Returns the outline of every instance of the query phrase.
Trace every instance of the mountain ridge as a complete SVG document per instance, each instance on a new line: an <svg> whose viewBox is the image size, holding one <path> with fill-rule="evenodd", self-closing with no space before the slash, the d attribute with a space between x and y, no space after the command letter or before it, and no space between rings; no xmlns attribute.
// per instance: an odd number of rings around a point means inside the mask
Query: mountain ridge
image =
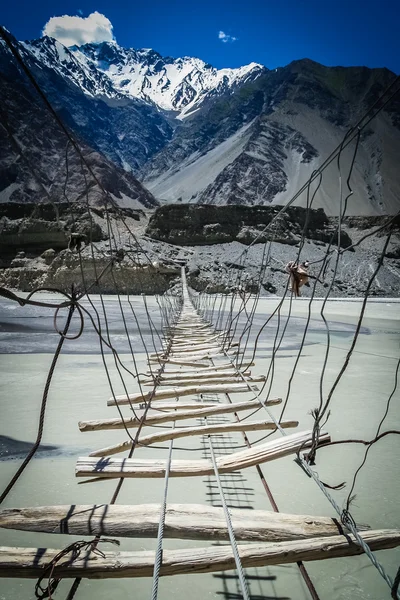
<svg viewBox="0 0 400 600"><path fill-rule="evenodd" d="M387 69L369 69L365 67L326 67L309 59L295 60L286 66L271 70L254 63L238 69L215 69L200 59L163 57L152 49L125 49L114 43L86 44L80 47L67 48L52 38L45 37L31 42L15 43L54 107L68 127L89 147L102 154L118 168L131 173L161 202L195 202L205 204L284 204L341 141L348 130L396 76ZM356 167L353 173L354 193L349 203L349 214L389 214L398 211L400 192L395 157L399 151L400 101L395 99L361 134ZM338 214L338 174L333 168L326 170L316 204L330 214ZM1 68L17 86L18 78L2 51L0 55ZM344 164L351 161L351 151L343 153Z"/></svg>

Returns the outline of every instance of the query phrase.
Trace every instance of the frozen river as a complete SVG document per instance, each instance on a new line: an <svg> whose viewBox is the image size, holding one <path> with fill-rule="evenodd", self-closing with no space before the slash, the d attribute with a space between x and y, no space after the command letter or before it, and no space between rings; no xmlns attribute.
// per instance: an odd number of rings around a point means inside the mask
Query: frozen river
<svg viewBox="0 0 400 600"><path fill-rule="evenodd" d="M123 430L80 433L77 424L81 420L117 416L117 409L105 406L110 390L96 333L87 319L84 334L76 341L66 341L55 372L49 396L43 438L44 450L38 453L2 506L15 507L61 504L97 504L109 502L115 487L115 480L79 486L73 472L77 457L126 439ZM39 408L47 374L59 337L53 328L53 312L43 308L21 307L9 301L0 300L0 437L0 489L8 483L26 450L19 442L32 442L36 436ZM325 428L334 440L353 438L373 439L395 381L395 372L400 353L400 303L391 299L369 302L359 339L348 368L332 399L331 416ZM366 467L361 471L356 487L352 513L357 521L378 528L400 527L400 436L387 436L371 449ZM146 358L135 318L139 321L144 340L151 350L159 341L152 328L161 329L158 306L154 298L147 298L150 323L141 297L123 298L120 306L116 297L108 296L105 301L110 339L127 368L133 369L132 347L139 371L146 371ZM364 556L307 563L307 569L321 598L326 600L381 599L390 598L389 588ZM301 421L298 430L312 428L311 410L317 406L319 397L319 379L327 343L325 328L319 313L321 302L315 300L309 330L291 390L285 417ZM261 467L281 512L317 515L336 516L322 493L289 456ZM210 599L232 600L241 598L238 580L233 570L225 573L168 577L160 579L159 600ZM252 600L305 600L311 598L296 565L247 569ZM331 345L324 386L325 397L339 371L353 338L361 301L329 301L326 311L331 333ZM271 396L286 397L289 376L300 345L308 310L307 301L297 300L293 304L290 320L275 360ZM322 480L334 485L346 480L345 490L331 492L337 503L342 506L347 496L353 475L363 456L363 447L353 445L332 447L318 451L316 468ZM151 579L116 580L83 580L76 596L77 600L151 598ZM255 468L244 470L241 477L225 476L223 482L227 500L231 506L270 510L270 505ZM171 479L168 502L219 503L218 492L213 477ZM161 502L163 490L163 480L125 480L118 502L122 504ZM1 545L62 548L76 537L0 530ZM277 323L274 317L265 329L260 339L252 374L265 374L270 363ZM0 600L34 599L34 581L3 579L0 583ZM173 458L201 458L205 456L204 440L197 438L182 439L177 442ZM249 349L256 332L275 308L278 298L259 301ZM400 563L400 552L398 548L376 553L392 579ZM383 429L400 429L400 393L397 389ZM121 550L156 548L154 539L122 539ZM107 351L106 359L115 393L124 393L111 353ZM233 452L244 443L240 434L230 434L219 452ZM165 540L164 548L203 546L214 542ZM138 448L138 457L166 457L164 449ZM54 598L65 598L72 581L62 581ZM129 391L138 391L136 381L124 372ZM284 302L280 325L285 324L290 302ZM127 342L126 331L121 315L121 306L125 312L131 347ZM262 437L258 431L248 435L252 442ZM94 296L95 308L102 310L100 299ZM278 405L272 409L277 417L281 411Z"/></svg>

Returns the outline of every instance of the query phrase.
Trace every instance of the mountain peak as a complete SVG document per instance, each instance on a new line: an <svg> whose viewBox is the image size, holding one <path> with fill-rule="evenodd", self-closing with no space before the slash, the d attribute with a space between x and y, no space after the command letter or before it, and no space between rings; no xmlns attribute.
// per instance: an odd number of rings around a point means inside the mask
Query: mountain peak
<svg viewBox="0 0 400 600"><path fill-rule="evenodd" d="M218 69L199 58L186 56L175 58L162 55L152 48L133 49L120 46L114 41L106 41L66 47L54 38L45 36L36 40L20 43L36 63L44 64L57 72L82 90L87 95L104 99L138 99L173 114L178 118L182 119L198 110L204 101L232 93L244 83L254 80L268 69L254 62L238 68L226 68Z"/></svg>
<svg viewBox="0 0 400 600"><path fill-rule="evenodd" d="M74 47L73 52L79 61L89 60L95 68L108 77L116 91L130 98L138 98L156 105L161 109L178 113L179 118L183 118L189 113L198 108L200 103L209 97L231 92L244 82L258 77L265 69L262 65L255 63L234 69L229 68L218 69L198 58L185 56L176 58L163 56L152 48L133 49L120 47L116 43L104 42L100 44L86 44L78 48Z"/></svg>

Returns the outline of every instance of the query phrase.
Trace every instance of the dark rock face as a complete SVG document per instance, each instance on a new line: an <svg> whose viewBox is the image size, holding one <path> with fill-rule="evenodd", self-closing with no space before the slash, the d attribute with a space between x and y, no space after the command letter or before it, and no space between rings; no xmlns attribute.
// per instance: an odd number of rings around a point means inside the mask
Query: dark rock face
<svg viewBox="0 0 400 600"><path fill-rule="evenodd" d="M282 207L274 206L259 206L255 207L239 206L170 205L159 208L151 218L146 233L152 238L174 244L181 245L203 245L216 244L237 241L247 245L254 243L264 243L269 240L285 244L294 245L298 244L303 231L308 239L329 243L334 232L335 226L327 217L322 209L309 211L309 217L306 210L300 207L289 207L284 214L277 216ZM349 247L352 242L347 233L342 232L341 241L341 247ZM264 234L263 229L275 218L274 222ZM337 236L333 235L332 244L337 243Z"/></svg>
<svg viewBox="0 0 400 600"><path fill-rule="evenodd" d="M30 69L51 103L63 120L88 146L101 153L118 166L134 172L141 166L171 138L173 129L167 120L154 105L135 98L128 98L114 88L110 79L88 61L85 67L75 58L72 52L53 39L46 37L25 45L13 40L25 63ZM0 44L0 69L7 77L10 83L23 83L25 79L8 51Z"/></svg>
<svg viewBox="0 0 400 600"><path fill-rule="evenodd" d="M55 204L15 203L0 204L0 248L4 255L14 256L16 251L20 249L37 254L50 248L59 250L67 248L71 233L81 234L85 238L87 243L92 242L98 242L108 238L107 234L91 216L84 205L77 205L72 208L66 203ZM99 209L93 214L104 215L104 209ZM134 211L127 211L128 215ZM135 211L138 215L141 211Z"/></svg>
<svg viewBox="0 0 400 600"><path fill-rule="evenodd" d="M234 95L217 99L213 104L203 105L201 110L176 128L173 139L141 168L141 177L156 197L174 203L180 195L184 201L214 204L268 204L285 193L292 194L298 189L344 137L348 128L375 102L379 95L395 78L394 74L385 69L347 68L329 68L308 60L301 60L276 70L267 72L254 81L243 85ZM395 214L400 207L400 188L393 148L400 154L400 137L393 127L399 122L400 104L396 101L387 106L370 124L368 129L361 137L358 156L360 176L353 185L355 192L349 203L348 214ZM337 185L337 172L335 181L325 174L317 200L329 215L338 214ZM210 170L218 172L201 188L197 185L194 193L190 190L197 164L200 177L204 175L203 165L208 155ZM240 148L231 160L229 153L238 143L239 134L243 140ZM348 164L351 157L346 156L341 163ZM305 206L306 195L298 201ZM221 166L219 173L215 165L219 162ZM183 184L177 178L180 172Z"/></svg>
<svg viewBox="0 0 400 600"><path fill-rule="evenodd" d="M8 252L15 248L25 248L29 247L42 248L47 248L51 247L58 248L66 248L68 244L68 235L64 228L67 223L55 223L38 219L33 219L27 220L23 219L9 220L3 217L0 221L0 248L5 248Z"/></svg>
<svg viewBox="0 0 400 600"><path fill-rule="evenodd" d="M79 49L67 49L54 39L46 37L27 43L12 41L66 127L72 131L97 177L116 202L124 206L154 208L158 200L253 206L285 203L329 154L347 131L396 77L386 69L326 67L305 58L270 72L256 64L237 78L223 77L217 87L208 88L206 79L214 70L211 66L191 58L171 59L151 50L124 49L114 44L88 44ZM46 198L56 201L83 199L87 194L92 205L102 201L102 194L93 181L89 181L80 161L53 120L5 45L0 43L0 91L3 102L1 116L6 128L0 131L0 200L4 202L42 201ZM400 206L400 185L396 155L400 152L400 99L397 95L361 134L353 196L349 199L349 215L395 214ZM153 76L159 74L166 90L174 86L167 76L168 65L182 71L189 62L193 68L180 82L169 110L162 103L162 86L155 95L148 96L145 90L154 85ZM314 206L322 206L328 215L338 215L337 182L326 171ZM135 91L139 98L126 91L132 83L130 67L146 70L142 89ZM186 107L192 107L181 122L175 116ZM134 177L139 177L154 195L147 191ZM305 193L297 203L303 207L306 203ZM243 232L243 239L250 239L252 232ZM223 240L215 229L216 240Z"/></svg>
<svg viewBox="0 0 400 600"><path fill-rule="evenodd" d="M318 156L318 152L304 138L300 133L287 126L261 118L252 127L252 134L242 153L218 175L214 182L198 195L197 201L201 204L216 204L222 197L226 197L226 203L232 205L250 205L270 203L278 193L285 190L288 182L288 178L285 172L285 161L292 150L298 151L301 162L309 162L312 157ZM229 194L225 193L228 188ZM268 140L267 144L262 142Z"/></svg>
<svg viewBox="0 0 400 600"><path fill-rule="evenodd" d="M130 209L95 207L88 212L87 207L78 203L72 207L67 203L54 204L16 203L0 204L0 286L27 291L42 287L70 290L73 284L82 290L91 285L92 292L142 294L162 293L175 283L180 274L180 265L166 257L156 255L158 259L149 263L149 255L142 252L140 243L132 239L132 230L144 228L143 221L147 221L145 211ZM74 233L82 240L80 252L70 243ZM118 229L117 241L111 243L108 237L109 225L115 236ZM133 247L135 259L131 259ZM118 252L114 246L119 243ZM96 282L100 273L100 283ZM152 257L156 254L150 250Z"/></svg>
<svg viewBox="0 0 400 600"><path fill-rule="evenodd" d="M2 100L2 111L5 127L0 129L0 197L3 202L75 201L79 199L83 202L87 201L91 204L104 204L105 198L99 186L83 165L78 154L72 147L65 134L46 108L42 100L16 65L9 51L5 49L4 44L0 44L0 92ZM64 81L60 75L47 66L32 63L32 57L27 56L20 44L20 50L65 125L73 130L83 154L98 180L110 196L109 201L135 207L156 207L157 203L153 196L139 183L131 173L123 169L118 144L118 133L113 130L111 122L115 118L128 132L141 130L140 154L145 160L144 137L156 137L148 128L134 120L131 115L125 123L123 116L100 100L89 100L80 89ZM128 135L127 143L133 148L138 147ZM148 111L149 107L145 105L143 110ZM108 139L108 148L104 145Z"/></svg>

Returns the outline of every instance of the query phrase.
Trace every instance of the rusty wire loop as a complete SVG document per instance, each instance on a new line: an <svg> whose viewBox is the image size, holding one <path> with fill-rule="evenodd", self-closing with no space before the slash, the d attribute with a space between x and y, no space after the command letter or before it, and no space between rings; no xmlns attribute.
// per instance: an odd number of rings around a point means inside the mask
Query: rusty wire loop
<svg viewBox="0 0 400 600"><path fill-rule="evenodd" d="M105 558L105 554L98 548L98 543L109 543L119 546L121 541L111 538L95 539L89 541L81 540L76 541L67 546L57 553L47 565L35 585L35 597L39 600L47 599L52 600L54 594L62 578L54 577L54 572L57 567L64 567L70 565L79 558L83 552L96 555ZM66 558L65 562L61 562L63 558ZM42 585L45 579L47 583ZM86 560L90 556L85 556Z"/></svg>

